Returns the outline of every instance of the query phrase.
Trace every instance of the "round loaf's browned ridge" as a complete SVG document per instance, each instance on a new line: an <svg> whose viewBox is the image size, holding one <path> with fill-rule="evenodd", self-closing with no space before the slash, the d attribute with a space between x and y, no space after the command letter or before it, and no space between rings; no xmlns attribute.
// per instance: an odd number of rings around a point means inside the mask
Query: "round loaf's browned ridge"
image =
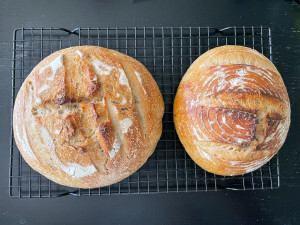
<svg viewBox="0 0 300 225"><path fill-rule="evenodd" d="M162 96L157 85L149 71L140 63L132 58L123 54L112 50L94 46L77 46L57 51L44 59L33 69L24 82L16 98L13 117L14 135L18 147L25 160L32 168L53 181L66 186L85 188L91 188L105 186L119 181L132 174L143 165L154 150L162 132L162 119L164 108Z"/></svg>
<svg viewBox="0 0 300 225"><path fill-rule="evenodd" d="M210 172L221 175L238 175L253 171L266 163L276 154L283 144L287 134L290 122L290 107L288 95L282 79L276 67L263 55L252 49L240 46L221 46L213 49L200 56L190 67L184 76L178 88L174 103L174 120L177 133L187 152L198 165Z"/></svg>

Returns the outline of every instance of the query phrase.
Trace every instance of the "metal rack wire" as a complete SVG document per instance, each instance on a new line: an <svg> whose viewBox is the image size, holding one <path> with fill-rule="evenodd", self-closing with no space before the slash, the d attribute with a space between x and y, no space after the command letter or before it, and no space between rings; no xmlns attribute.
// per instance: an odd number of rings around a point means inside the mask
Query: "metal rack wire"
<svg viewBox="0 0 300 225"><path fill-rule="evenodd" d="M177 136L174 128L172 111L174 98L177 87L183 75L193 61L200 55L208 50L217 46L230 44L235 45L242 45L256 49L272 60L271 32L268 27L229 27L222 29L210 27L143 27L109 28L78 28L71 30L60 28L22 28L14 30L13 39L12 80L12 91L11 112L13 112L14 100L23 81L39 61L53 52L63 48L78 45L93 45L106 47L119 51L135 58L144 64L153 75L159 86L165 102L165 114L163 120L163 133L154 153L140 170L119 183L106 187L94 189L78 189L65 187L52 182L31 169L22 158L14 141L12 126L11 129L9 173L9 195L13 197L26 197L30 198L53 197L68 195L80 196L89 195L140 194L181 192L217 191L222 189L241 190L273 189L279 187L279 163L277 155L267 164L255 171L241 176L230 177L218 176L207 172L196 165L186 153Z"/></svg>

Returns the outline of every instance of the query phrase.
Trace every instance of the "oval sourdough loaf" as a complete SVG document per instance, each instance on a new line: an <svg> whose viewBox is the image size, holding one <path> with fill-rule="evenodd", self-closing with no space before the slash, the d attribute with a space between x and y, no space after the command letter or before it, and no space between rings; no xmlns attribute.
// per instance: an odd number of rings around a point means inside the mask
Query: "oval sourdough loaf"
<svg viewBox="0 0 300 225"><path fill-rule="evenodd" d="M95 46L83 46L64 49L53 53L38 64L25 80L18 94L15 102L13 119L14 135L17 145L23 157L32 168L48 178L60 184L73 187L88 188L100 187L120 181L133 173L143 165L154 150L162 132L162 119L164 108L162 96L155 81L149 72L142 64L130 57L115 51Z"/></svg>
<svg viewBox="0 0 300 225"><path fill-rule="evenodd" d="M276 154L283 144L287 135L290 122L290 105L288 95L282 79L277 69L266 57L256 51L249 48L238 46L224 46L210 50L198 58L190 67L184 76L177 91L174 106L174 119L177 132L181 141L187 152L198 165L210 172L221 175L238 175L253 171L265 164Z"/></svg>

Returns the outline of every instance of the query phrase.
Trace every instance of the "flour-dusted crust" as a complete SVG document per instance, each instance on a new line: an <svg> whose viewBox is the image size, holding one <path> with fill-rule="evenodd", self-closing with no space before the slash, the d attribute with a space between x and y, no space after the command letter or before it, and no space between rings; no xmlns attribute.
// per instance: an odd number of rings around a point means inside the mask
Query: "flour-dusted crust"
<svg viewBox="0 0 300 225"><path fill-rule="evenodd" d="M95 46L78 46L57 51L40 62L29 75L24 82L18 94L15 102L13 119L14 135L18 148L26 161L32 168L53 181L66 186L85 188L91 188L105 186L119 181L129 176L141 167L153 152L162 132L162 119L164 108L162 96L155 81L149 72L142 64L130 57L115 51Z"/></svg>
<svg viewBox="0 0 300 225"><path fill-rule="evenodd" d="M278 71L272 63L263 55L252 49L240 46L221 46L213 49L200 56L190 67L184 76L177 90L174 105L174 119L176 130L183 145L188 153L199 166L210 172L221 175L238 175L253 171L268 162L280 149L286 138L290 123L290 105L286 88Z"/></svg>

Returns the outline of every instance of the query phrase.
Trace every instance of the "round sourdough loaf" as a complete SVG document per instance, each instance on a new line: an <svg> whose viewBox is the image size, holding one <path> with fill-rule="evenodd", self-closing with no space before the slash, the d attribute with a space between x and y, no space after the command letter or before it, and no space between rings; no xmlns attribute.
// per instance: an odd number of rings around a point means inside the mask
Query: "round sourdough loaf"
<svg viewBox="0 0 300 225"><path fill-rule="evenodd" d="M56 52L44 59L36 66L23 83L15 101L13 120L14 136L18 147L25 160L32 168L53 181L66 186L85 188L92 188L104 186L120 181L133 173L143 165L154 150L162 132L162 119L164 108L162 96L155 81L149 72L142 64L130 57L115 51L95 46L83 46L64 49Z"/></svg>
<svg viewBox="0 0 300 225"><path fill-rule="evenodd" d="M278 71L272 63L263 55L252 49L239 46L225 46L212 49L201 56L192 64L184 76L178 88L174 105L174 117L175 125L179 138L187 152L196 163L204 169L210 172L221 175L238 175L253 171L265 164L276 154L283 144L287 135L290 123L290 104L286 88Z"/></svg>

